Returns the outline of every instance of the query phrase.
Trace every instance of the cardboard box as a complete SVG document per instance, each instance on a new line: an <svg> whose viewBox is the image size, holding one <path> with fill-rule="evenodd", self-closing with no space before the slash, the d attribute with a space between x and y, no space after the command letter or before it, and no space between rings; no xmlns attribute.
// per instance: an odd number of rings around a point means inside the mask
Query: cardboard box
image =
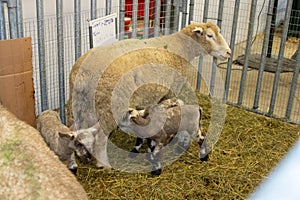
<svg viewBox="0 0 300 200"><path fill-rule="evenodd" d="M34 94L33 79L32 54L32 50L31 37L23 38L8 40L0 40L0 103L19 118L34 127L36 127L35 106Z"/></svg>

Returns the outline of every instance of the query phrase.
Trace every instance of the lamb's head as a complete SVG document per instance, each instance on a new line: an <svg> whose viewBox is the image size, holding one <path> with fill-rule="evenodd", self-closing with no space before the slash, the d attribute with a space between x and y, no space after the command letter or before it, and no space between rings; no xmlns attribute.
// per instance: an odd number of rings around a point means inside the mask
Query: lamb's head
<svg viewBox="0 0 300 200"><path fill-rule="evenodd" d="M60 137L68 137L70 140L69 147L73 149L78 157L84 161L87 162L91 161L93 153L95 138L96 134L100 133L99 132L100 127L99 123L96 123L93 127L85 129L81 129L76 131L72 131L64 133L59 133Z"/></svg>
<svg viewBox="0 0 300 200"><path fill-rule="evenodd" d="M149 113L149 110L147 109L138 110L131 108L130 107L123 117L119 123L119 126L123 131L130 132L130 130L127 130L127 128L132 126L133 125L145 126L149 124L150 122L150 118L148 117Z"/></svg>
<svg viewBox="0 0 300 200"><path fill-rule="evenodd" d="M221 60L225 60L229 58L231 54L231 50L228 45L224 38L220 32L220 28L215 24L214 23L209 21L210 22L202 23L193 23L181 30L180 32L185 34L187 35L199 43L204 50L209 54Z"/></svg>

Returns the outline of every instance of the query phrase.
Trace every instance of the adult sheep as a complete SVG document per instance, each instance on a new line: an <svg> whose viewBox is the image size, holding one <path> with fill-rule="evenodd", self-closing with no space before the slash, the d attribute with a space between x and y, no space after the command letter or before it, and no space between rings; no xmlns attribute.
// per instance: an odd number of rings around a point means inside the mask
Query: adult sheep
<svg viewBox="0 0 300 200"><path fill-rule="evenodd" d="M132 39L119 41L109 45L97 47L90 50L77 61L73 67L70 76L70 98L68 104L68 121L74 122L76 129L92 127L98 120L105 135L109 135L117 126L112 109L116 113L124 113L128 107L128 100L131 107L138 105L147 106L157 103L163 97L170 93L174 96L181 96L182 88L189 83L183 78L188 71L192 70L197 74L197 69L190 63L195 57L208 54L222 60L230 58L231 50L221 34L218 26L210 21L206 23L192 23L178 32L170 35L143 40ZM96 155L98 166L102 165L109 165L108 159L106 153L107 137L100 137L99 141L103 143L101 147L97 147L98 156Z"/></svg>
<svg viewBox="0 0 300 200"><path fill-rule="evenodd" d="M6 109L0 105L0 178L0 199L12 200L21 199L74 199L81 200L88 199L85 191L76 178L48 147L36 129L18 119Z"/></svg>

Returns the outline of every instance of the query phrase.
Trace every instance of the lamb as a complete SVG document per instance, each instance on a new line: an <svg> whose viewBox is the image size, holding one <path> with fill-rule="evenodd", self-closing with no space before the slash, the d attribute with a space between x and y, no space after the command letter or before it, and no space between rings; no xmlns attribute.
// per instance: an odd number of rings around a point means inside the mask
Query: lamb
<svg viewBox="0 0 300 200"><path fill-rule="evenodd" d="M144 138L148 138L148 151L152 152L150 159L153 165L153 168L150 174L157 175L161 175L161 165L159 161L159 154L161 149L166 145L170 138L177 134L180 134L179 143L185 149L187 149L189 145L189 137L193 138L200 144L200 160L204 161L208 159L208 153L203 143L205 136L201 131L200 127L200 123L202 116L202 111L200 106L196 105L180 105L165 106L164 104L148 106L145 110L138 110L130 108L118 124L120 129L128 133L135 134L138 138L135 147L131 152L138 152ZM162 130L160 122L164 122Z"/></svg>
<svg viewBox="0 0 300 200"><path fill-rule="evenodd" d="M20 120L10 112L2 106L0 104L0 178L0 199L12 200L21 199L63 199L84 200L88 199L87 195L83 188L74 176L48 147L41 136L38 131L31 126Z"/></svg>
<svg viewBox="0 0 300 200"><path fill-rule="evenodd" d="M54 151L61 161L68 161L68 169L72 171L76 175L78 165L77 165L75 156L75 152L79 157L85 161L90 161L92 157L90 152L87 148L87 141L82 139L84 135L92 135L96 134L99 130L99 126L95 125L93 127L76 131L71 131L68 127L61 123L60 117L57 112L51 110L47 110L42 112L39 116L37 120L37 128L47 144L50 148L50 149ZM84 144L81 143L84 142Z"/></svg>
<svg viewBox="0 0 300 200"><path fill-rule="evenodd" d="M106 151L107 143L109 134L118 127L112 111L114 108L118 114L128 110L128 101L130 107L134 107L138 105L145 107L156 103L164 96L171 92L179 97L186 80L178 81L178 74L184 74L189 70L194 70L196 73L197 68L191 64L192 60L201 55L210 55L222 60L228 59L231 55L231 51L220 31L219 27L215 24L211 22L206 23L192 23L178 32L170 35L142 40L132 39L119 41L109 45L101 46L91 49L76 62L71 71L70 78L70 98L67 105L68 125L74 124L75 129L87 128L93 126L98 120L105 136L98 136L98 141L103 144L94 143L97 145L96 157L98 166L106 162L109 167L108 157ZM132 72L121 84L119 81L123 76ZM178 73L171 73L165 68L170 68ZM116 87L120 87L119 93L114 94ZM113 101L119 104L114 106ZM147 84L149 83L158 83L156 84Z"/></svg>

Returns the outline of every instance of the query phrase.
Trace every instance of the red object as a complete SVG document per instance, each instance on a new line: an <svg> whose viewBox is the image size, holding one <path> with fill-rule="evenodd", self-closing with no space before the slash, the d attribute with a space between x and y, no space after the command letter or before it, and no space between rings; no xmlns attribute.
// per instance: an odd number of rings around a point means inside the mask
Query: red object
<svg viewBox="0 0 300 200"><path fill-rule="evenodd" d="M124 23L125 27L125 31L129 31L130 28L131 18L127 17L125 17Z"/></svg>
<svg viewBox="0 0 300 200"><path fill-rule="evenodd" d="M133 4L133 0L125 0L125 16L128 17L132 17ZM144 6L145 0L138 0L138 10L137 15L138 19L143 19L144 17ZM155 4L155 0L150 0L149 7L149 18L152 19L154 18Z"/></svg>

